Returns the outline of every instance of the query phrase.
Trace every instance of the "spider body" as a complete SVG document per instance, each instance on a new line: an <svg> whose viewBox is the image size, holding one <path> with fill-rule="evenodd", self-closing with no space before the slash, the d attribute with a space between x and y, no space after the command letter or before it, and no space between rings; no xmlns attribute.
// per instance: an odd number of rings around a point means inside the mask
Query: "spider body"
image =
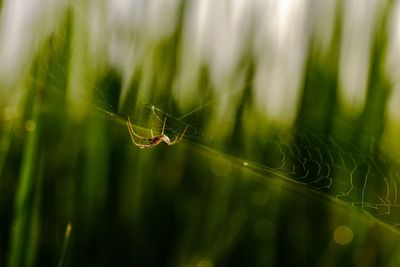
<svg viewBox="0 0 400 267"><path fill-rule="evenodd" d="M156 136L153 135L153 131L151 129L151 138L141 136L134 132L132 124L129 117L128 118L127 125L130 135L133 144L137 146L142 149L145 148L149 148L157 145L163 142L164 142L168 145L173 145L181 141L188 127L187 125L184 131L180 136L178 134L175 139L175 140L171 142L170 138L165 134L164 134L166 122L166 118L165 116L161 134ZM135 137L148 142L143 144L136 141Z"/></svg>
<svg viewBox="0 0 400 267"><path fill-rule="evenodd" d="M156 145L164 141L165 143L170 144L171 144L171 142L168 136L164 134L161 135L160 135L150 138L148 138L148 142L153 145Z"/></svg>

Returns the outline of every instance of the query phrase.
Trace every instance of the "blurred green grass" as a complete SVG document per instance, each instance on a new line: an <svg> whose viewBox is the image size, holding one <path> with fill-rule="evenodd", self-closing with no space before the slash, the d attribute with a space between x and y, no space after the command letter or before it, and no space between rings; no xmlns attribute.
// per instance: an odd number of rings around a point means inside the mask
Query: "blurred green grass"
<svg viewBox="0 0 400 267"><path fill-rule="evenodd" d="M17 83L22 95L17 105L1 107L1 148L0 208L0 266L101 266L395 266L399 264L398 241L399 208L397 202L397 186L399 177L398 158L382 146L386 127L398 127L386 119L386 108L390 99L391 84L382 69L387 43L385 34L376 34L373 39L365 107L357 116L341 107L338 81L341 27L341 17L337 15L331 52L321 56L314 42L309 43L303 83L293 123L287 123L285 113L279 123L258 109L256 79L259 66L255 52L246 50L230 74L231 79L227 84L215 82L216 67L202 62L197 76L188 83L198 89L187 93L176 89L177 77L181 71L180 58L185 48L183 40L187 2L183 1L177 5L176 26L171 34L150 41L138 33L128 43L142 42L146 45L140 62L133 66L118 68L107 61L107 54L93 55L90 49L89 26L84 24L89 6L70 6L63 14L54 31L44 39L32 57L28 70ZM151 149L140 149L131 143L125 124L128 116L134 119L134 127L144 135L150 135L150 129L160 133L163 119L167 118L166 134L172 139L189 126L182 142L174 146L159 145ZM376 31L384 32L392 3L388 2ZM73 230L66 240L65 231L70 222ZM384 140L396 148L398 139ZM17 89L8 98L19 97ZM3 92L11 92L3 85Z"/></svg>

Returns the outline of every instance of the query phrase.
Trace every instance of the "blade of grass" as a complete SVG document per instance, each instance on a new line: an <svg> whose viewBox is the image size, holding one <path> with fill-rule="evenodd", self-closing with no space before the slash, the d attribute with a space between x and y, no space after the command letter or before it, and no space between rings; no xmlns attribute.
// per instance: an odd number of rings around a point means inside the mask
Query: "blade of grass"
<svg viewBox="0 0 400 267"><path fill-rule="evenodd" d="M11 121L2 122L2 126L3 128L0 134L0 178L3 171L5 162L11 145L11 141L15 125L15 121L11 119Z"/></svg>
<svg viewBox="0 0 400 267"><path fill-rule="evenodd" d="M66 228L64 241L63 243L62 250L60 258L58 265L58 267L62 267L64 260L66 252L70 238L71 233L72 229L72 224L70 223L68 223Z"/></svg>
<svg viewBox="0 0 400 267"><path fill-rule="evenodd" d="M11 251L8 265L11 267L18 267L25 266L28 260L28 256L27 252L31 241L29 240L31 227L30 227L34 209L34 198L37 179L38 151L38 147L40 132L40 124L39 107L38 103L34 103L32 120L27 124L25 124L26 128L29 132L24 152L18 184L14 209L14 219L10 242L11 242Z"/></svg>

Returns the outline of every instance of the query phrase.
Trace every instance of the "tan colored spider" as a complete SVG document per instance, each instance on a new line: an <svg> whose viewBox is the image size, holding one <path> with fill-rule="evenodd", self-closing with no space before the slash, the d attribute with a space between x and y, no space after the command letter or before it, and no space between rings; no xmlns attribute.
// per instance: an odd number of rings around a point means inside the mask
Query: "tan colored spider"
<svg viewBox="0 0 400 267"><path fill-rule="evenodd" d="M188 127L187 125L185 129L181 135L176 135L176 136L175 140L171 142L170 138L165 134L164 134L166 123L166 116L164 119L162 131L160 135L154 136L152 128L151 131L151 138L141 136L134 132L132 124L129 117L128 118L127 125L130 135L133 144L137 146L142 149L145 148L149 148L157 145L163 142L164 142L168 145L174 145L181 141ZM142 144L138 142L135 141L135 137L136 137L142 140L146 140L149 144Z"/></svg>

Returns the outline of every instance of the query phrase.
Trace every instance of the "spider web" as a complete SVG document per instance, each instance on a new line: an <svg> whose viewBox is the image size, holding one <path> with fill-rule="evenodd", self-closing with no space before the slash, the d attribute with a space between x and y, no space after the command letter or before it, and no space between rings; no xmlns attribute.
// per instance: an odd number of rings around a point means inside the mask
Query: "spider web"
<svg viewBox="0 0 400 267"><path fill-rule="evenodd" d="M209 99L186 113L176 115L163 109L163 104L137 103L133 100L125 101L126 110L137 110L134 114L128 111L123 114L119 111L120 95L101 86L95 86L92 92L78 92L83 99L90 99L89 105L112 121L125 128L128 114L132 114L135 129L145 136L150 136L151 129L156 134L161 132L163 123L166 117L165 133L172 139L179 135L188 127L183 139L189 142L196 143L233 156L246 167L261 173L271 173L319 192L344 205L349 205L367 212L379 219L394 226L399 226L400 206L398 198L398 188L400 179L398 163L383 154L363 152L349 141L349 137L344 135L334 136L320 134L318 129L310 129L306 122L297 121L291 129L283 129L267 124L263 125L244 118L238 119L243 129L249 132L247 136L233 132L231 136L220 136L217 131L207 130L201 125L193 124L190 119L198 113L208 112L220 104L222 97L236 97L237 91L230 92ZM252 148L251 153L245 152L245 145L258 138L262 138L264 142L262 147ZM112 84L115 78L112 74L104 79L106 85ZM64 94L60 88L50 88L57 94ZM376 139L367 136L373 146ZM233 138L236 142L225 142ZM340 120L338 117L330 120Z"/></svg>
<svg viewBox="0 0 400 267"><path fill-rule="evenodd" d="M399 226L400 206L398 198L398 187L400 182L399 167L398 163L392 159L376 153L365 153L349 142L346 136L335 137L322 135L310 129L306 124L299 121L294 126L295 130L289 131L271 127L256 125L242 121L245 128L255 129L254 131L266 138L263 147L258 149L257 153L246 154L238 145L230 144L230 148L221 148L220 144L223 140L203 134L200 130L184 122L181 118L186 118L189 113L176 117L150 104L149 108L161 124L164 117L168 116L168 121L175 121L196 131L187 134L186 139L203 144L209 147L214 147L223 153L233 154L238 162L242 162L245 167L250 168L262 173L273 173L326 195L336 202L354 207L367 212L385 222L394 226ZM169 127L170 133L179 134L174 128ZM239 137L240 142L247 143L246 137ZM198 111L206 107L202 105L198 107ZM372 147L375 138L370 137ZM255 156L259 154L264 156Z"/></svg>
<svg viewBox="0 0 400 267"><path fill-rule="evenodd" d="M235 157L237 161L243 163L244 168L249 168L261 173L271 173L321 193L339 203L352 206L367 212L382 221L396 227L400 227L400 204L398 198L398 189L400 181L399 168L397 162L381 155L373 154L367 154L348 142L346 136L335 137L322 135L299 120L291 131L283 130L273 126L256 124L243 118L240 121L242 128L251 132L247 137L234 132L231 135L237 140L227 146L224 137L219 136L217 132L207 131L197 125L190 122L191 116L219 105L219 97L214 97L186 113L176 115L163 109L162 105L156 105L149 103L142 103L136 104L136 112L133 117L135 129L145 136L150 136L150 129L156 134L160 132L165 118L166 122L165 133L172 139L179 135L188 127L183 140L205 146L221 153L226 153ZM92 97L89 105L112 121L123 127L126 125L127 115L118 112L119 95L96 86L90 94ZM261 137L264 141L263 146L259 148L253 148L251 153L246 153L243 145ZM56 94L64 94L59 88L52 88ZM88 99L88 92L80 92L82 97ZM127 102L125 106L130 107L133 102ZM113 78L106 78L107 83Z"/></svg>
<svg viewBox="0 0 400 267"><path fill-rule="evenodd" d="M306 122L296 121L292 129L283 129L267 123L261 124L256 120L247 119L251 117L258 117L254 112L237 119L243 131L239 132L232 131L228 136L221 136L217 129L207 129L207 125L191 122L192 118L200 113L212 112L220 103L224 99L228 98L236 99L238 91L229 91L217 96L213 96L194 108L182 114L177 114L163 109L163 103L154 104L136 101L127 97L121 109L121 94L114 88L122 86L118 82L119 78L111 74L102 79L103 84L96 84L92 91L78 91L78 97L86 99L86 104L121 127L126 127L128 115L132 119L135 129L144 136L150 136L151 129L156 134L161 132L163 123L166 117L165 132L172 140L179 135L188 127L183 138L183 142L195 143L217 151L218 153L231 155L246 168L252 169L260 173L273 174L311 189L322 194L343 205L348 205L367 212L382 221L396 227L400 227L400 204L398 198L398 189L400 181L399 166L397 162L382 153L373 152L367 153L351 143L346 135L331 136L320 133L317 129L310 128ZM51 93L61 97L66 92L59 88L47 88ZM245 148L258 138L263 140L261 147ZM226 118L222 117L225 124L232 124L232 117ZM55 74L46 71L46 76L56 78ZM375 138L366 136L374 147ZM341 118L329 118L333 121ZM57 68L65 68L60 64Z"/></svg>
<svg viewBox="0 0 400 267"><path fill-rule="evenodd" d="M291 129L287 130L267 124L260 124L257 120L247 119L253 116L258 116L255 111L249 111L248 115L235 119L239 126L240 131L231 130L230 134L221 136L217 129L208 129L207 125L199 123L191 119L196 115L211 112L221 104L222 99L237 98L236 94L243 92L246 86L211 97L184 113L169 111L169 107L164 107L164 103L139 102L129 96L133 89L127 89L127 95L121 105L121 83L117 73L110 72L94 86L92 91L77 91L76 98L88 99L86 104L99 111L112 121L125 128L128 115L132 118L136 129L150 137L150 128L156 133L161 131L164 119L166 118L166 134L172 139L181 134L186 127L188 128L183 139L189 142L199 144L219 152L234 156L238 162L242 162L244 167L253 169L261 173L272 173L291 181L320 192L336 201L365 211L383 221L395 226L400 226L400 204L398 198L398 187L400 182L399 167L397 162L379 151L367 153L351 143L346 135L335 136L322 134L316 129L308 126L305 122L297 121ZM252 140L262 139L262 147L251 147ZM65 93L62 88L49 88L53 93L61 95ZM54 66L64 72L66 67L55 60ZM48 77L58 78L55 73L45 72ZM226 117L225 124L232 124L232 117ZM64 50L54 51L62 58ZM375 141L373 137L368 137L373 147ZM341 118L329 118L333 121Z"/></svg>

